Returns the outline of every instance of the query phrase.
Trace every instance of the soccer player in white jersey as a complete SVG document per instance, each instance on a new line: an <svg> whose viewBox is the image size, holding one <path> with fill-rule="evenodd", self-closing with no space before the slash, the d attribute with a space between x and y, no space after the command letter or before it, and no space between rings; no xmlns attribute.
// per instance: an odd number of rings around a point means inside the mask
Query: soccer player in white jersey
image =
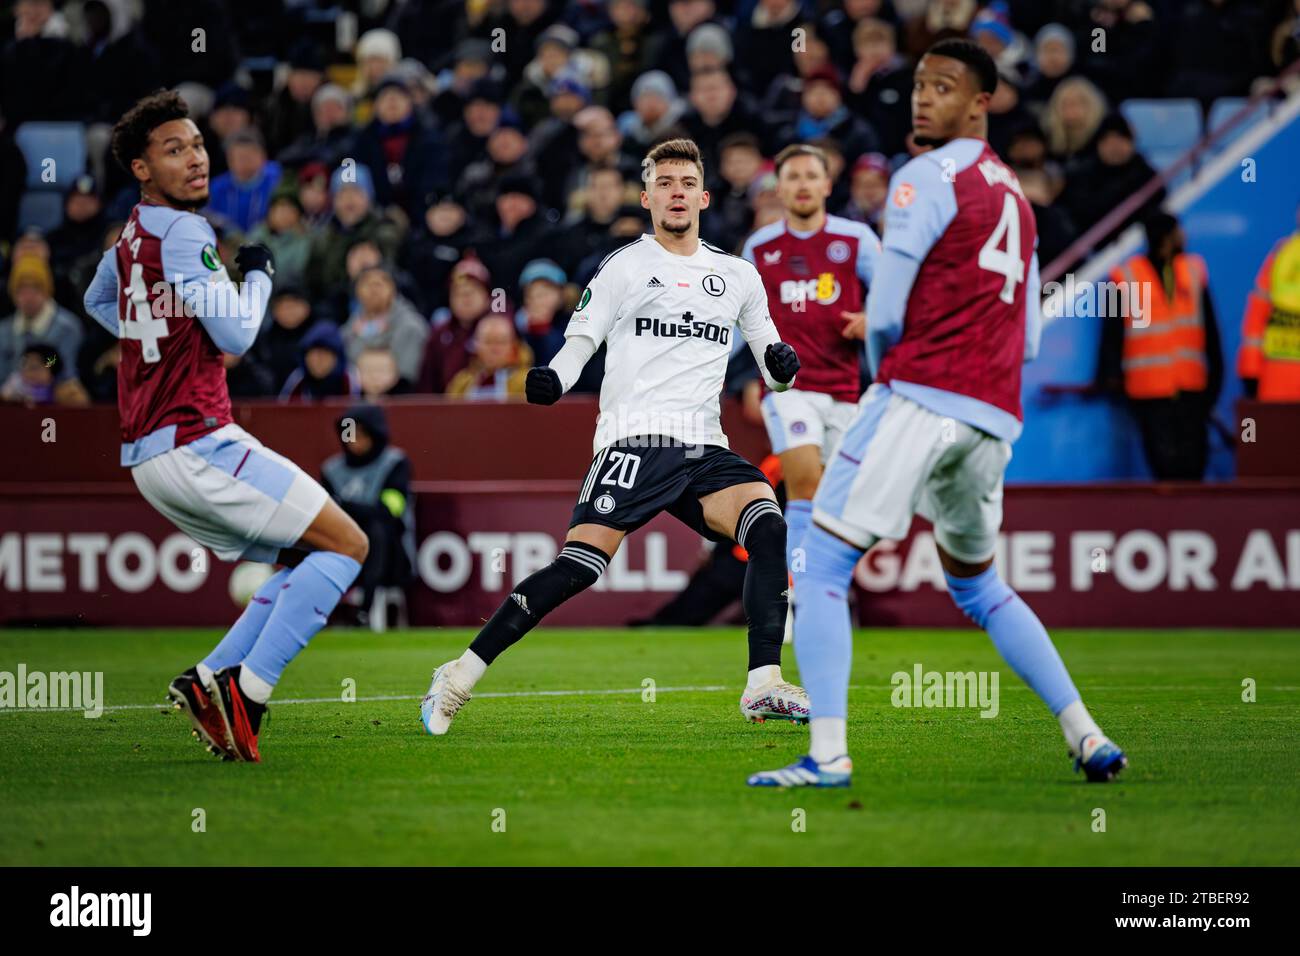
<svg viewBox="0 0 1300 956"><path fill-rule="evenodd" d="M827 469L813 502L813 526L805 540L807 570L796 578L803 594L795 624L795 649L812 701L810 752L792 765L751 776L752 786L849 786L852 768L847 746L846 721L852 637L845 599L855 565L878 540L904 538L915 512L931 519L949 593L957 607L989 634L999 653L1056 716L1076 764L1091 781L1108 782L1127 765L1127 757L1094 722L1041 621L1001 578L993 561L1002 514L1003 473L1022 428L1021 365L1036 355L1042 330L1034 213L1015 176L987 144L987 108L998 79L990 54L966 39L946 39L932 46L916 65L912 102L916 141L932 148L904 165L892 178L885 216L884 249L867 302L868 352L874 379Z"/></svg>
<svg viewBox="0 0 1300 956"><path fill-rule="evenodd" d="M235 259L245 277L242 291L231 281L220 258L213 229L196 211L207 204L209 164L203 138L177 93L161 91L142 99L116 123L111 140L114 157L139 184L141 196L116 243L105 252L83 300L88 314L119 339L118 402L121 421L121 462L151 505L193 539L225 560L245 559L286 565L261 586L235 624L207 657L171 681L167 694L191 720L195 735L215 753L232 760L260 762L258 735L269 697L287 664L306 646L355 579L369 550L366 535L313 478L233 423L222 354L242 355L254 343L271 290L274 265L265 246L243 245Z"/></svg>
<svg viewBox="0 0 1300 956"><path fill-rule="evenodd" d="M566 330L566 344L547 367L530 369L526 386L528 401L549 406L571 387L602 342L608 347L591 465L582 483L565 544L553 563L520 582L460 658L439 666L421 708L421 722L430 734L443 735L490 663L556 607L594 584L626 536L665 511L715 541L734 540L750 553L742 599L748 622L750 666L739 709L747 719L806 721L808 702L803 690L783 680L779 663L787 604L786 525L770 485L759 469L730 450L720 424L720 396L734 333L745 337L771 390L788 389L800 365L793 348L781 340L769 314L766 293L753 264L699 240L699 213L709 205L700 151L693 141L677 138L655 146L646 157L642 206L650 210L654 231L607 255L585 290Z"/></svg>

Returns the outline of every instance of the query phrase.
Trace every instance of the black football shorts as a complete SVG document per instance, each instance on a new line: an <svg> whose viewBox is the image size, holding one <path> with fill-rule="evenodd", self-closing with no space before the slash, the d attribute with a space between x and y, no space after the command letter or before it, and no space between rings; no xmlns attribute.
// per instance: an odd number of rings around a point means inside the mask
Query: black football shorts
<svg viewBox="0 0 1300 956"><path fill-rule="evenodd" d="M686 445L661 436L633 436L606 447L596 455L586 475L569 526L587 523L600 524L629 533L638 529L664 510L712 541L731 540L729 535L719 535L706 525L699 499L716 491L743 483L768 482L761 470L731 450L715 445Z"/></svg>

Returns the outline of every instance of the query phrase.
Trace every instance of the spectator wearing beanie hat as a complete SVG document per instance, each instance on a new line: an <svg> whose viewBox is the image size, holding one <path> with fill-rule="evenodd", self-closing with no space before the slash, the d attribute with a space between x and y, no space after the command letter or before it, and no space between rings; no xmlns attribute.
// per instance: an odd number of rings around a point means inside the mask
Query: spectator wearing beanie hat
<svg viewBox="0 0 1300 956"><path fill-rule="evenodd" d="M522 78L512 91L509 102L521 118L526 129L530 130L548 115L552 84L561 76L571 76L582 82L572 56L580 41L579 35L573 28L558 22L542 32L535 45L536 55L526 66Z"/></svg>
<svg viewBox="0 0 1300 956"><path fill-rule="evenodd" d="M521 121L511 108L502 109L497 125L488 136L485 154L464 169L453 191L462 200L472 219L478 223L492 220L500 182L504 177L515 174L533 175L537 171L531 156L529 140L523 130Z"/></svg>
<svg viewBox="0 0 1300 956"><path fill-rule="evenodd" d="M991 55L1000 74L1012 78L1017 85L1023 82L1028 72L1029 47L1024 37L1012 27L1005 2L995 0L988 7L980 11L971 22L970 38Z"/></svg>
<svg viewBox="0 0 1300 956"><path fill-rule="evenodd" d="M1116 112L1107 115L1101 122L1091 144L1069 175L1060 199L1081 233L1091 227L1110 211L1156 176L1154 169L1136 149L1132 129L1122 114ZM1162 186L1140 207L1132 212L1103 239L1097 241L1097 249L1108 243L1132 223L1137 222L1158 211L1167 195Z"/></svg>
<svg viewBox="0 0 1300 956"><path fill-rule="evenodd" d="M300 346L300 365L286 380L279 397L280 401L289 403L318 401L327 398L359 395L358 377L354 368L349 366L338 326L326 320L317 320L303 337Z"/></svg>
<svg viewBox="0 0 1300 956"><path fill-rule="evenodd" d="M8 293L15 306L15 311L0 321L0 382L7 380L20 366L24 351L34 343L44 343L56 349L65 370L75 370L84 335L82 325L75 315L55 302L53 298L54 282L50 266L46 260L34 254L25 254L16 259L11 269L8 281Z"/></svg>
<svg viewBox="0 0 1300 956"><path fill-rule="evenodd" d="M1068 28L1058 23L1050 23L1040 29L1034 38L1034 56L1029 80L1024 89L1023 99L1027 107L1036 112L1041 111L1062 79L1071 72L1075 59L1075 38Z"/></svg>
<svg viewBox="0 0 1300 956"><path fill-rule="evenodd" d="M523 305L515 314L515 322L519 335L532 351L536 365L547 365L564 344L564 329L567 323L568 312L565 308L565 291L567 280L564 270L551 259L541 258L532 260L525 266L520 275Z"/></svg>
<svg viewBox="0 0 1300 956"><path fill-rule="evenodd" d="M680 100L674 80L665 71L653 70L639 77L632 86L631 95L632 109L618 117L618 125L623 135L627 149L642 156L657 142L669 136L676 128L687 105Z"/></svg>
<svg viewBox="0 0 1300 956"><path fill-rule="evenodd" d="M423 199L429 192L445 188L448 174L446 146L438 132L425 124L416 111L414 101L404 79L399 74L389 74L383 78L375 90L373 117L356 137L356 159L370 169L373 180L375 203L381 207L399 205L410 219L414 219L423 213Z"/></svg>
<svg viewBox="0 0 1300 956"><path fill-rule="evenodd" d="M326 83L317 89L311 100L311 125L277 156L285 167L298 167L317 162L330 169L337 167L343 158L351 153L355 131L351 125L352 99L342 87L332 83Z"/></svg>
<svg viewBox="0 0 1300 956"><path fill-rule="evenodd" d="M345 274L347 251L361 241L373 241L380 249L386 259L394 258L402 238L402 229L397 224L382 216L372 208L374 189L370 172L364 165L354 164L336 169L331 179L330 190L333 213L324 225L313 234L312 247L307 266L307 283L313 302L319 302L332 292L340 276Z"/></svg>
<svg viewBox="0 0 1300 956"><path fill-rule="evenodd" d="M378 28L367 31L359 39L354 50L354 56L358 69L355 85L352 91L355 100L353 121L358 125L363 125L370 120L373 107L373 99L379 85L385 76L392 72L402 58L401 42L397 35L386 29Z"/></svg>
<svg viewBox="0 0 1300 956"><path fill-rule="evenodd" d="M454 376L469 364L470 345L475 327L480 319L489 314L494 303L491 276L483 262L472 253L466 255L452 271L449 282L449 306L435 311L431 319L432 329L424 354L418 388L422 392L443 393Z"/></svg>
<svg viewBox="0 0 1300 956"><path fill-rule="evenodd" d="M536 178L526 174L512 174L501 179L494 205L494 216L482 225L479 237L474 241L474 247L484 263L508 296L517 301L519 292L517 279L526 263L541 254L553 236L553 229L541 199L541 187Z"/></svg>

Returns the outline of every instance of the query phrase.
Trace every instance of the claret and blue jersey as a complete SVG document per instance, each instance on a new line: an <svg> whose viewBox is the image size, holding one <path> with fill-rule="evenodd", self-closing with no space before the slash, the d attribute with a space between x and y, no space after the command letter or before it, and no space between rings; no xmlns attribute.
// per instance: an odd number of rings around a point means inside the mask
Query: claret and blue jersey
<svg viewBox="0 0 1300 956"><path fill-rule="evenodd" d="M197 439L233 421L221 353L243 354L254 342L271 290L271 278L261 271L250 272L242 288L231 281L217 251L217 239L209 223L197 214L142 202L135 207L118 241L104 253L84 300L87 312L122 343L118 371L118 396L122 437L122 464L129 467Z"/></svg>
<svg viewBox="0 0 1300 956"><path fill-rule="evenodd" d="M983 140L962 137L912 159L892 176L886 208L882 257L867 299L867 353L874 379L920 405L1010 442L1019 437L1023 419L1020 401L1021 365L1036 356L1041 334L1035 216L1014 175Z"/></svg>

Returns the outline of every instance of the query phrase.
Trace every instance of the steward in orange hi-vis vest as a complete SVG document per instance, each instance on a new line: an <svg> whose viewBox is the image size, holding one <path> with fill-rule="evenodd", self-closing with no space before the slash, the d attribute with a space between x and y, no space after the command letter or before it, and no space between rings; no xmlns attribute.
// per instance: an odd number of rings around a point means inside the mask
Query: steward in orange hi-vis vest
<svg viewBox="0 0 1300 956"><path fill-rule="evenodd" d="M1101 385L1124 395L1141 433L1146 458L1154 477L1160 480L1196 480L1203 479L1209 456L1209 422L1222 383L1223 359L1204 259L1185 250L1183 231L1174 217L1160 211L1145 221L1149 254L1132 256L1109 274L1122 292L1107 300L1119 303L1120 314L1105 316L1098 374Z"/></svg>
<svg viewBox="0 0 1300 956"><path fill-rule="evenodd" d="M1193 254L1183 253L1175 256L1167 266L1172 275L1171 289L1147 257L1137 254L1111 272L1111 279L1130 295L1140 295L1141 308L1125 307L1122 357L1124 391L1132 399L1171 398L1182 392L1202 392L1206 389L1208 372L1205 350L1205 327L1201 304L1207 281L1205 261Z"/></svg>
<svg viewBox="0 0 1300 956"><path fill-rule="evenodd" d="M1248 396L1271 402L1300 402L1300 229L1295 233L1279 241L1265 259L1256 278L1255 287L1249 295L1243 322L1242 337L1237 366Z"/></svg>

